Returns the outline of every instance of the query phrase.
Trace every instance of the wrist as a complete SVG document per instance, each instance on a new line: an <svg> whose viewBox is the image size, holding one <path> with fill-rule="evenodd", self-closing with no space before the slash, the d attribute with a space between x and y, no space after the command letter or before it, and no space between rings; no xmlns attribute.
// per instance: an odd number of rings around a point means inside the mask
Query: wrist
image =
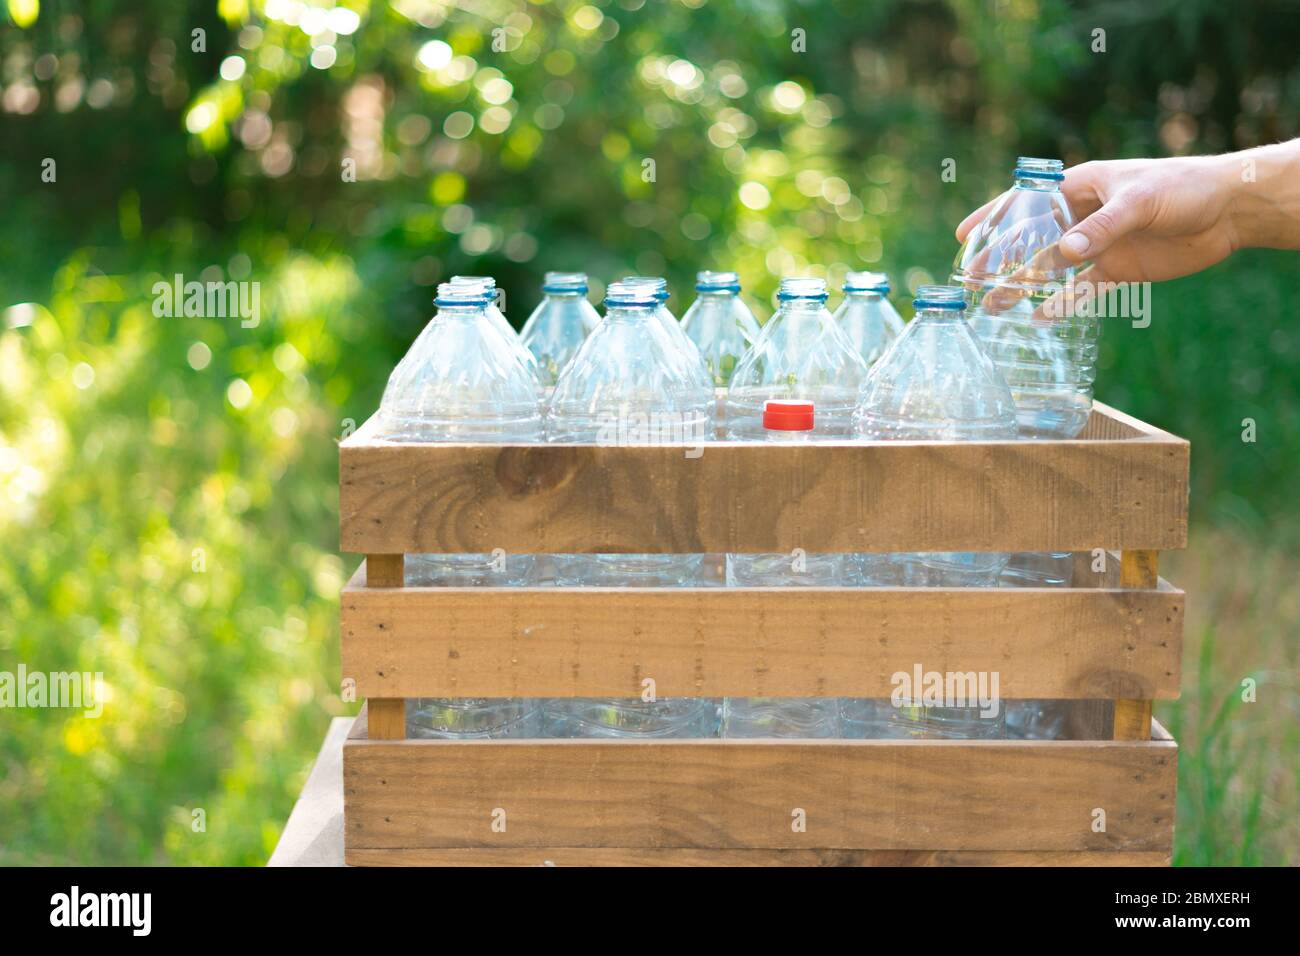
<svg viewBox="0 0 1300 956"><path fill-rule="evenodd" d="M1230 232L1234 248L1262 247L1300 249L1300 139L1214 157L1217 164L1216 179L1225 198L1225 222Z"/></svg>

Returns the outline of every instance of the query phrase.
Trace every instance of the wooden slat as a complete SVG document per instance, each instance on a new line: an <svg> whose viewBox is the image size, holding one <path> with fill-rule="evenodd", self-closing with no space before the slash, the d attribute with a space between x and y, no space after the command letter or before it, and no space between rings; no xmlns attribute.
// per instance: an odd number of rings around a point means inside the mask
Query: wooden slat
<svg viewBox="0 0 1300 956"><path fill-rule="evenodd" d="M369 554L363 566L367 569L366 583L370 587L381 588L401 588L404 583L404 572L405 558L404 554Z"/></svg>
<svg viewBox="0 0 1300 956"><path fill-rule="evenodd" d="M1144 693L1117 700L1115 706L1113 740L1145 740L1150 737L1152 728L1152 696ZM1153 587L1158 580L1158 550L1126 550L1121 555L1121 587L1137 589Z"/></svg>
<svg viewBox="0 0 1300 956"><path fill-rule="evenodd" d="M370 734L373 739L400 740L405 738L405 699L372 698L367 701Z"/></svg>
<svg viewBox="0 0 1300 956"><path fill-rule="evenodd" d="M699 740L411 740L394 742L352 739L343 751L347 849L458 847L666 847L918 850L1113 850L1168 853L1171 847L1177 745L1171 742L875 740L731 741ZM1106 811L1106 832L1093 832L1096 809ZM795 810L806 814L806 832L792 832Z"/></svg>
<svg viewBox="0 0 1300 956"><path fill-rule="evenodd" d="M340 446L340 514L342 550L357 552L489 552L497 548L516 553L643 552L902 551L946 550L1031 551L1185 547L1189 444L1152 428L1139 437L1066 441L825 443L775 446L760 442L709 442L701 455L688 454L686 446L506 445L406 444L375 440L373 419ZM1111 432L1130 427L1112 418Z"/></svg>
<svg viewBox="0 0 1300 956"><path fill-rule="evenodd" d="M1099 437L1125 439L1130 438L1181 441L1177 436L1099 401L1094 400L1092 412L1082 434L1087 434L1090 430Z"/></svg>
<svg viewBox="0 0 1300 956"><path fill-rule="evenodd" d="M368 698L367 707L369 715L370 736L375 739L399 740L405 738L405 700L399 695L371 695L368 691L357 688L357 692ZM369 588L384 589L389 593L403 588L405 559L403 554L369 554L364 564L367 569L367 581Z"/></svg>
<svg viewBox="0 0 1300 956"><path fill-rule="evenodd" d="M342 591L342 670L363 696L639 696L646 678L653 678L659 696L890 696L895 672L912 673L917 662L927 671L998 672L1000 695L1013 698L1177 697L1179 684L1184 594L1162 582L1159 590L1083 589L711 588L615 589L534 587L482 589L415 587L396 590L365 588L363 571Z"/></svg>
<svg viewBox="0 0 1300 956"><path fill-rule="evenodd" d="M1120 587L1138 589L1155 587L1158 581L1158 551L1150 550L1128 550L1121 553Z"/></svg>
<svg viewBox="0 0 1300 956"><path fill-rule="evenodd" d="M1094 406L1084 427L1076 437L1085 440L1117 440L1145 438L1151 437L1150 433L1142 429L1144 424L1099 402L1094 401Z"/></svg>
<svg viewBox="0 0 1300 956"><path fill-rule="evenodd" d="M746 867L773 866L896 867L968 866L1065 867L1118 866L1168 866L1171 854L1163 851L1067 851L1049 852L1015 851L931 851L795 849L598 848L581 847L509 848L480 847L467 849L435 848L349 849L346 854L346 864L358 866L455 867L501 866L520 867L551 866L634 866L659 867L706 866Z"/></svg>

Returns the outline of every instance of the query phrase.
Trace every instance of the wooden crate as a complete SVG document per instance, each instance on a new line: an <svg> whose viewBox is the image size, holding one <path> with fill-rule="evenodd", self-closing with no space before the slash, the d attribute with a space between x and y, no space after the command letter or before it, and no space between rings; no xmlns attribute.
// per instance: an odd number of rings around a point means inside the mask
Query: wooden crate
<svg viewBox="0 0 1300 956"><path fill-rule="evenodd" d="M341 445L340 511L343 548L368 555L342 596L343 675L368 702L344 748L346 859L363 864L896 864L1149 864L1169 861L1178 746L1151 718L1151 700L1178 697L1184 594L1156 575L1158 550L1185 547L1189 444L1098 403L1082 436L1071 441L839 443L776 446L753 442L676 446L390 444L373 438L373 420ZM931 671L998 671L1003 698L1069 698L1112 739L1051 741L841 740L402 740L405 697L633 697L651 677L659 696L890 696L891 675L919 664ZM1069 589L403 587L404 554L424 552L785 552L805 551L1085 551Z"/></svg>

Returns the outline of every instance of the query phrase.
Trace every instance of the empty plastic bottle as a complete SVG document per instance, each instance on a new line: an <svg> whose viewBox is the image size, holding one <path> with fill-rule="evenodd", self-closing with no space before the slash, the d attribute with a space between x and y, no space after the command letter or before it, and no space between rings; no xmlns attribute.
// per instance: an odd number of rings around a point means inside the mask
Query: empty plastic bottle
<svg viewBox="0 0 1300 956"><path fill-rule="evenodd" d="M1058 242L1075 223L1060 186L1064 176L1061 160L1020 157L1015 168L1013 186L998 199L986 217L970 233L955 259L953 281L965 288L971 324L987 352L1003 374L1016 402L1020 435L1031 438L1071 438L1080 433L1090 414L1097 356L1099 323L1083 309L1065 308L1072 298L1053 295L1073 285L1077 268L1059 253Z"/></svg>
<svg viewBox="0 0 1300 956"><path fill-rule="evenodd" d="M543 433L541 412L532 378L514 350L489 317L490 294L483 289L461 284L444 283L437 288L436 313L389 376L378 414L378 437L393 441L524 442L541 440Z"/></svg>
<svg viewBox="0 0 1300 956"><path fill-rule="evenodd" d="M861 698L841 698L840 702L841 734L847 738L873 738L893 739L914 738L937 739L998 739L1007 735L1007 718L1006 707L999 704L997 715L985 716L979 707L931 707L915 705L903 700L898 707L889 699Z"/></svg>
<svg viewBox="0 0 1300 956"><path fill-rule="evenodd" d="M844 298L834 314L835 319L857 352L870 367L875 362L904 329L904 323L888 298L890 287L888 277L883 273L854 271L847 273L843 285Z"/></svg>
<svg viewBox="0 0 1300 956"><path fill-rule="evenodd" d="M698 443L713 437L713 400L711 388L702 389L698 380L692 378L657 312L662 304L652 283L614 283L606 290L606 315L561 373L547 407L548 438L552 441L619 444ZM547 736L627 736L632 737L705 736L717 734L718 702L700 699L667 698L657 699L552 699L545 704ZM703 554L586 554L555 556L555 580L560 585L669 586L690 583L698 574Z"/></svg>
<svg viewBox="0 0 1300 956"><path fill-rule="evenodd" d="M1064 177L1061 160L1020 157L1014 172L1014 183L967 238L954 264L954 280L966 288L971 325L1011 388L1017 407L1020 436L1028 438L1073 438L1082 429L1090 414L1098 348L1099 322L1085 310L1062 308L1071 298L1077 268L1058 253L1059 239L1076 223L1059 185ZM1051 586L1070 559L1066 552L1018 554L1011 559L1026 585Z"/></svg>
<svg viewBox="0 0 1300 956"><path fill-rule="evenodd" d="M543 288L544 297L525 323L520 334L521 341L535 357L539 366L539 377L543 386L554 386L559 373L576 352L586 337L597 326L600 317L587 298L588 280L585 273L546 272Z"/></svg>
<svg viewBox="0 0 1300 956"><path fill-rule="evenodd" d="M1006 702L1006 736L1011 739L1063 739L1067 736L1068 700L1019 700Z"/></svg>
<svg viewBox="0 0 1300 956"><path fill-rule="evenodd" d="M856 582L856 556L840 553L808 553L797 547L790 552L770 553L734 553L726 555L726 581L729 586L844 586ZM805 400L768 400L763 411L764 436L767 441L784 443L807 442L815 432L817 410L814 402Z"/></svg>
<svg viewBox="0 0 1300 956"><path fill-rule="evenodd" d="M547 436L549 441L608 444L697 444L713 438L713 400L711 388L702 390L687 374L675 348L656 313L660 303L652 287L645 284L615 283L606 291L606 316L562 371L547 406ZM700 554L604 554L557 556L556 583L571 585L663 586L687 583L695 577L703 558Z"/></svg>
<svg viewBox="0 0 1300 956"><path fill-rule="evenodd" d="M854 420L856 435L869 440L1002 440L1016 437L1015 407L1008 388L965 322L963 292L958 287L926 286L916 292L914 318L868 375ZM1000 552L875 554L863 556L863 575L867 584L954 587L994 586L1008 556ZM856 726L872 727L881 720L900 722L927 736L989 736L990 718L972 717L971 708L901 708L862 699L846 699L841 706L846 732Z"/></svg>
<svg viewBox="0 0 1300 956"><path fill-rule="evenodd" d="M687 335L666 304L670 296L666 280L661 277L634 276L622 280L625 284L646 286L652 290L656 300L655 316L673 347L669 358L699 393L708 396L708 401L713 402L713 379L697 346Z"/></svg>
<svg viewBox="0 0 1300 956"><path fill-rule="evenodd" d="M453 276L449 282L453 286L481 289L490 299L486 311L489 320L507 343L512 352L526 368L536 384L536 388L540 391L542 387L540 367L537 358L523 343L498 306L496 284L495 279L491 277L467 276Z"/></svg>
<svg viewBox="0 0 1300 956"><path fill-rule="evenodd" d="M811 439L850 437L852 415L867 367L825 305L827 299L826 282L818 278L782 279L778 294L779 307L736 367L726 397L726 425L728 436L734 439L766 439L763 419L765 406L771 400L805 400L816 404L816 423Z"/></svg>
<svg viewBox="0 0 1300 956"><path fill-rule="evenodd" d="M483 287L446 283L438 286L437 312L390 375L378 415L379 438L415 442L531 442L543 439L543 423L534 380L487 315L489 295ZM413 735L482 737L536 732L541 718L537 700L423 699L408 704L408 724ZM526 577L532 561L531 555L433 554L415 556L410 562L410 573L419 581L424 575L440 583L516 583Z"/></svg>
<svg viewBox="0 0 1300 956"><path fill-rule="evenodd" d="M720 701L704 698L664 698L649 702L636 698L601 699L585 698L556 698L545 701L543 707L543 735L547 737L648 738L694 738L719 736Z"/></svg>
<svg viewBox="0 0 1300 956"><path fill-rule="evenodd" d="M1068 552L1056 553L1020 553L1012 555L999 578L999 587L1069 587L1073 584L1074 566L1074 555ZM1023 739L1059 739L1065 736L1069 701L1046 699L1007 701L1007 733L1009 737Z"/></svg>
<svg viewBox="0 0 1300 956"><path fill-rule="evenodd" d="M753 314L739 294L741 289L737 272L697 272L697 298L682 318L681 327L687 336L696 346L711 376L714 387L725 388L729 383L737 363L757 338L760 328Z"/></svg>
<svg viewBox="0 0 1300 956"><path fill-rule="evenodd" d="M839 726L838 707L834 698L726 698L723 705L723 737L832 737L837 735ZM728 586L842 586L848 583L848 571L856 568L853 556L837 553L808 554L796 547L792 553L733 553L726 556L726 578ZM814 402L771 400L765 405L763 422L769 441L805 441L813 433L815 421Z"/></svg>
<svg viewBox="0 0 1300 956"><path fill-rule="evenodd" d="M542 701L533 699L481 698L447 699L419 698L406 700L406 736L413 738L441 738L464 739L515 737L539 737L542 732Z"/></svg>
<svg viewBox="0 0 1300 956"><path fill-rule="evenodd" d="M1004 587L1070 587L1073 581L1075 557L1072 552L1024 552L1011 555L999 578L999 586Z"/></svg>
<svg viewBox="0 0 1300 956"><path fill-rule="evenodd" d="M723 700L721 736L728 738L829 738L840 736L839 706L836 698L727 698Z"/></svg>
<svg viewBox="0 0 1300 956"><path fill-rule="evenodd" d="M998 440L1016 437L1015 405L1002 377L979 345L963 317L964 301L960 287L929 286L918 289L914 303L917 313L893 345L873 367L864 386L854 421L856 435L869 440ZM922 553L866 556L863 563L868 583L913 586L993 586L1007 560L1006 553Z"/></svg>

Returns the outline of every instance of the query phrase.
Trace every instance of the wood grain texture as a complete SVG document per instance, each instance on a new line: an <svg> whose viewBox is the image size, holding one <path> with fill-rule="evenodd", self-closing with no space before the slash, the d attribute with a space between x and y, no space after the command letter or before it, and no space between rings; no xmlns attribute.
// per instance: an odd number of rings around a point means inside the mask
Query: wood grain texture
<svg viewBox="0 0 1300 956"><path fill-rule="evenodd" d="M374 694L372 699L368 701L370 716L370 736L376 739L400 740L405 738L405 700L391 695ZM404 583L405 571L405 556L401 554L368 554L363 566L366 570L368 586L374 589L401 589ZM366 691L356 690L363 696L370 698L371 694Z"/></svg>
<svg viewBox="0 0 1300 956"><path fill-rule="evenodd" d="M497 548L516 553L669 552L909 551L932 550L1035 551L1104 548L1182 548L1186 543L1189 444L1156 429L1141 429L1099 405L1088 433L1127 436L1064 441L828 443L776 446L758 442L709 442L697 457L683 446L507 445L403 444L376 440L373 419L340 445L340 528L343 551L395 553L489 552Z"/></svg>
<svg viewBox="0 0 1300 956"><path fill-rule="evenodd" d="M1140 589L1154 587L1158 580L1158 564L1159 552L1155 550L1125 550L1121 555L1120 586L1124 588Z"/></svg>
<svg viewBox="0 0 1300 956"><path fill-rule="evenodd" d="M1152 725L1152 702L1148 693L1117 700L1114 713L1113 740L1145 740L1150 736ZM1126 550L1121 555L1120 581L1122 587L1136 589L1151 587L1158 579L1158 550Z"/></svg>
<svg viewBox="0 0 1300 956"><path fill-rule="evenodd" d="M344 747L345 839L348 850L435 847L666 847L790 849L1117 851L1170 852L1177 748L1173 742L920 741L602 740L382 741L350 739ZM1094 833L1091 826L1095 807L1107 811L1107 832ZM807 832L791 832L794 811L806 813ZM492 829L504 811L505 833Z"/></svg>
<svg viewBox="0 0 1300 956"><path fill-rule="evenodd" d="M1152 701L1148 699L1120 699L1115 702L1113 739L1118 741L1146 739L1151 734L1152 711Z"/></svg>
<svg viewBox="0 0 1300 956"><path fill-rule="evenodd" d="M368 586L376 588L399 588L403 586L405 573L405 554L368 554L365 563Z"/></svg>
<svg viewBox="0 0 1300 956"><path fill-rule="evenodd" d="M895 672L911 673L918 662L928 671L998 672L1002 696L1013 698L1175 698L1179 687L1184 594L1163 582L1158 589L652 588L368 588L362 568L341 596L342 676L355 680L361 696L638 696L645 678L653 678L659 696L890 696Z"/></svg>
<svg viewBox="0 0 1300 956"><path fill-rule="evenodd" d="M371 697L367 700L366 705L370 738L378 740L401 740L405 738L405 699Z"/></svg>
<svg viewBox="0 0 1300 956"><path fill-rule="evenodd" d="M476 848L465 849L445 848L398 848L382 849L352 848L346 852L346 863L353 866L454 867L504 866L511 867L557 866L664 867L709 866L742 867L846 867L1015 866L1019 867L1168 866L1171 854L1160 851L1070 851L1048 852L1016 851L931 851L795 849L603 848L573 847L515 848Z"/></svg>

